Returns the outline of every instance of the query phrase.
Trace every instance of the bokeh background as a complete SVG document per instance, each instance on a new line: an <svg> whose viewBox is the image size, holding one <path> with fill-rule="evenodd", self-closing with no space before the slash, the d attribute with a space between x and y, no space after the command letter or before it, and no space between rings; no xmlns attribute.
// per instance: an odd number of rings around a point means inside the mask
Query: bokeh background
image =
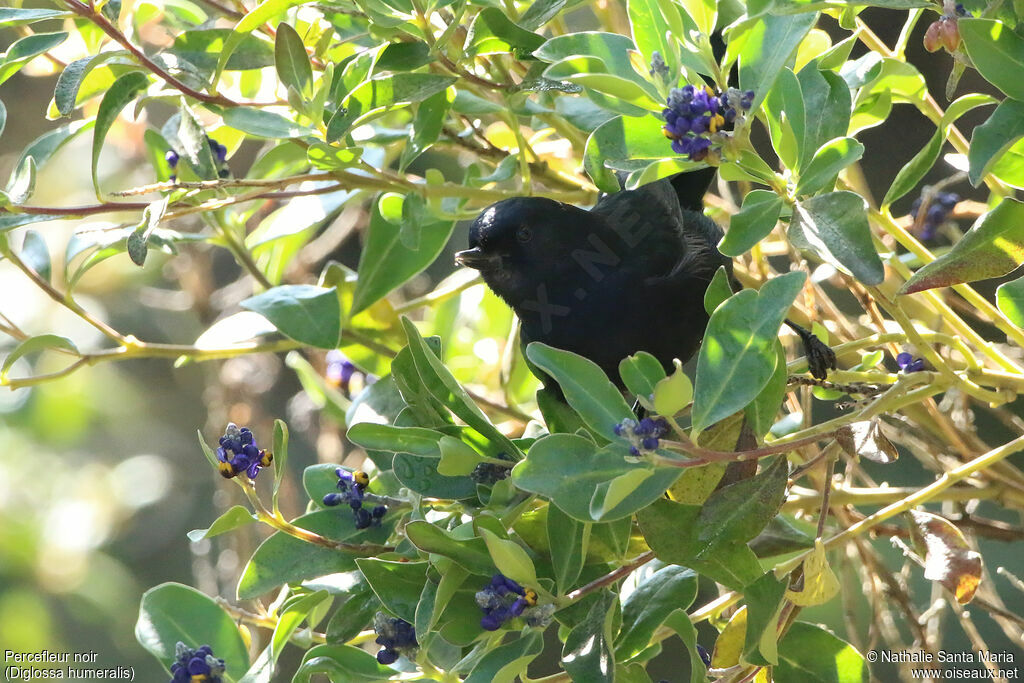
<svg viewBox="0 0 1024 683"><path fill-rule="evenodd" d="M304 505L296 486L301 467L320 461L356 463L361 456L344 441L342 425L305 393L283 356L262 355L174 368L169 360L144 360L101 364L30 389L0 390L0 650L98 651L103 664L135 667L138 681L165 679L162 668L134 642L133 628L142 591L163 581L181 581L211 594L232 596L239 571L265 532L255 527L210 541L189 543L186 531L203 527L237 500L238 490L210 471L197 445L196 430L213 443L228 420L248 425L268 443L273 417L286 418L292 430L291 477L281 500L286 514L297 515ZM238 273L225 252L200 245L171 258L154 252L141 270L121 254L91 270L78 287L81 304L117 329L151 341L191 343L218 318L238 310L237 303L249 293L231 285ZM53 65L40 57L0 87L9 118L0 141L0 179L6 179L29 141L63 123L45 119L56 79ZM0 261L0 311L30 334L54 332L71 337L82 350L103 347L104 338L50 300L13 268ZM900 104L884 124L859 135L867 150L861 169L877 198L901 167L925 144L935 128L913 108ZM72 205L94 201L89 173L90 133L66 145L39 173L33 205ZM164 123L157 106L145 118L129 123L123 116L108 137L100 168L109 188L140 185L154 180L142 152L142 131ZM509 317L479 286L449 313L459 335L480 322L479 301L497 318L487 323L492 334L463 345L464 351L447 359L467 381L483 366L494 367ZM354 206L343 211L324 228L332 237L317 248L355 268L366 213ZM921 48L926 21L921 21L910 42L909 60L921 70L940 102L951 62L947 53L928 54ZM453 271L451 253L466 242L463 225L444 254L401 294L407 298L426 291ZM102 227L96 220L68 220L37 225L56 260L74 231ZM1019 543L981 539L980 548L990 570L1001 564L1018 573L1024 568ZM912 456L870 474L894 485L919 485L930 478ZM905 14L875 10L861 15L888 44L894 43ZM974 622L991 646L1024 655L1024 649L979 611ZM682 681L681 651L669 647L651 669L652 676ZM843 633L844 603L836 600L803 613ZM460 162L452 150L438 149L421 158L420 165L449 168ZM998 591L1013 612L1024 613L1023 595L997 576ZM1004 426L978 416L978 429L996 444L1011 438ZM234 173L241 177L260 149L244 147L229 160ZM565 17L572 31L595 27L592 15L585 7ZM991 87L968 71L958 92L991 92ZM851 602L852 618L867 624L869 606L859 597ZM967 132L991 111L983 108L964 116L959 125ZM948 649L970 648L958 628L950 624ZM59 370L61 360L43 355L33 374ZM909 579L920 597L931 593L917 569ZM948 189L980 201L985 198L963 182ZM926 182L936 182L954 171L940 161ZM0 51L20 36L16 29L0 30ZM140 38L152 48L167 39L156 31ZM892 568L903 564L898 549L886 550ZM304 358L322 371L322 354ZM0 357L15 341L0 338ZM301 259L292 281L303 277ZM907 211L912 196L896 206ZM996 282L980 287L989 296ZM73 49L73 39L57 50ZM978 513L999 514L983 506ZM1020 400L1014 412L1024 416Z"/></svg>

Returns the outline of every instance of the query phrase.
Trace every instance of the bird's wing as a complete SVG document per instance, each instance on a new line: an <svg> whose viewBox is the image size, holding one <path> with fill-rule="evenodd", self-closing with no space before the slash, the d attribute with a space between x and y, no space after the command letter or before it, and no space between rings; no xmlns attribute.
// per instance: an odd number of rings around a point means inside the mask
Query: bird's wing
<svg viewBox="0 0 1024 683"><path fill-rule="evenodd" d="M649 278L646 283L654 288L663 285L676 288L686 281L705 284L711 281L719 266L724 266L731 278L732 268L732 260L718 252L717 245L723 235L721 228L712 220L702 213L691 211L683 211L684 218L678 237L683 243L679 258L671 270L666 274Z"/></svg>
<svg viewBox="0 0 1024 683"><path fill-rule="evenodd" d="M675 189L669 180L664 179L637 188L603 196L590 212L602 219L628 243L634 239L638 242L654 236L672 237L683 224L683 215Z"/></svg>

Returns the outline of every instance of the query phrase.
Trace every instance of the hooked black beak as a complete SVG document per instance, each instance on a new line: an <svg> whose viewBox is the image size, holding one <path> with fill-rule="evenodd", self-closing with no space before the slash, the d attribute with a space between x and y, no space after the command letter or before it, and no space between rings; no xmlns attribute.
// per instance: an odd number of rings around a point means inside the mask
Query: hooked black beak
<svg viewBox="0 0 1024 683"><path fill-rule="evenodd" d="M479 247L475 247L467 250L460 251L455 254L455 262L460 265L479 270L483 270L495 267L500 263L501 257L496 254L487 254Z"/></svg>

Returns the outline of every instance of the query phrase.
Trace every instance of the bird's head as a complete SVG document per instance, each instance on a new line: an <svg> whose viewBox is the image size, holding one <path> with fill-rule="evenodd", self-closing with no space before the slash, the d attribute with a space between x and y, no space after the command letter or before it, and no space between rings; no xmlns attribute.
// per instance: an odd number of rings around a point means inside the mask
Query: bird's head
<svg viewBox="0 0 1024 683"><path fill-rule="evenodd" d="M458 264L478 270L493 291L507 300L516 298L516 292L522 289L536 287L536 273L553 273L559 270L559 263L565 261L575 246L572 241L577 214L587 215L585 211L550 199L535 197L520 197L503 200L488 207L476 218L469 232L469 249L455 253L455 259Z"/></svg>

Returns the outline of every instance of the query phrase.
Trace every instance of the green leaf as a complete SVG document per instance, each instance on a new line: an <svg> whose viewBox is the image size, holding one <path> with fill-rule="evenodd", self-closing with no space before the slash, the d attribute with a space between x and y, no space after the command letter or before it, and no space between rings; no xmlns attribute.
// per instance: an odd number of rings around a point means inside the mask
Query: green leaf
<svg viewBox="0 0 1024 683"><path fill-rule="evenodd" d="M624 384L631 393L638 397L649 397L653 394L657 383L666 377L666 373L660 362L651 353L641 351L622 360L619 365L619 373Z"/></svg>
<svg viewBox="0 0 1024 683"><path fill-rule="evenodd" d="M623 160L656 159L674 155L669 142L662 133L663 121L653 116L641 117L616 117L598 126L588 138L584 155L584 168L596 185L603 191L613 193L619 191L619 183L614 173L607 167ZM693 164L692 168L700 168L703 164Z"/></svg>
<svg viewBox="0 0 1024 683"><path fill-rule="evenodd" d="M810 162L801 172L796 191L798 195L814 194L822 190L833 189L836 176L840 171L861 158L864 152L863 144L851 137L843 137L829 141L816 151Z"/></svg>
<svg viewBox="0 0 1024 683"><path fill-rule="evenodd" d="M677 610L686 610L695 600L697 593L697 575L690 568L669 565L648 574L626 600L622 608L622 627L615 644L616 659L628 660L647 648L654 633L671 613Z"/></svg>
<svg viewBox="0 0 1024 683"><path fill-rule="evenodd" d="M319 590L290 602L280 614L269 645L270 651L269 655L271 662L276 662L285 646L295 631L317 605L330 598L329 593L325 590Z"/></svg>
<svg viewBox="0 0 1024 683"><path fill-rule="evenodd" d="M828 141L848 135L852 104L850 88L840 76L829 71L820 71L816 62L812 61L797 73L805 112L811 113L805 119L803 147L801 167L805 166L817 150Z"/></svg>
<svg viewBox="0 0 1024 683"><path fill-rule="evenodd" d="M969 171L969 180L976 187L980 185L984 178L1024 134L1024 102L1008 99L1002 102L985 122L974 129L968 153Z"/></svg>
<svg viewBox="0 0 1024 683"><path fill-rule="evenodd" d="M201 30L189 30L181 33L176 37L173 45L164 51L195 66L201 74L211 73L216 69L226 41L233 33L232 29L220 28L213 28ZM275 65L274 45L269 42L247 34L234 48L227 60L225 70L245 70L258 69Z"/></svg>
<svg viewBox="0 0 1024 683"><path fill-rule="evenodd" d="M727 256L738 257L753 247L762 239L768 236L776 224L781 213L783 201L775 192L768 190L756 189L747 193L743 200L741 209L730 217L729 229L718 245L719 252Z"/></svg>
<svg viewBox="0 0 1024 683"><path fill-rule="evenodd" d="M707 677L706 672L707 668L697 648L697 630L684 610L675 610L665 621L665 625L672 629L684 644L689 655L690 675L690 683L706 683Z"/></svg>
<svg viewBox="0 0 1024 683"><path fill-rule="evenodd" d="M21 342L6 356L0 369L0 380L6 380L11 368L17 360L28 354L49 349L64 350L75 356L81 355L75 344L69 338L53 334L44 334L31 337Z"/></svg>
<svg viewBox="0 0 1024 683"><path fill-rule="evenodd" d="M420 495L437 498L459 500L476 497L477 492L476 484L468 477L447 477L437 472L437 460L419 457L399 452L394 458L393 465L394 473L402 484Z"/></svg>
<svg viewBox="0 0 1024 683"><path fill-rule="evenodd" d="M809 683L865 683L869 678L869 672L863 656L851 645L821 627L803 622L794 622L778 646L779 662L774 672L778 680L805 681Z"/></svg>
<svg viewBox="0 0 1024 683"><path fill-rule="evenodd" d="M286 583L299 581L338 572L349 571L355 568L355 558L351 555L333 548L312 544L296 538L283 532L276 532L265 540L256 550L243 570L237 589L238 599L255 598ZM294 525L321 535L331 540L355 543L383 543L391 533L391 526L387 522L387 517L383 526L362 530L355 529L353 517L343 510L327 509L306 514L292 521Z"/></svg>
<svg viewBox="0 0 1024 683"><path fill-rule="evenodd" d="M700 431L744 407L758 395L771 378L776 365L775 342L778 337L778 331L789 308L802 288L806 276L798 271L771 278L758 292L745 290L735 295L717 308L710 319L698 359L692 421L694 429Z"/></svg>
<svg viewBox="0 0 1024 683"><path fill-rule="evenodd" d="M126 249L132 261L139 266L143 266L148 255L149 239L158 226L167 208L169 197L164 197L163 199L153 202L144 209L142 220L138 226L128 237L126 241Z"/></svg>
<svg viewBox="0 0 1024 683"><path fill-rule="evenodd" d="M373 683L390 680L394 674L394 670L377 662L375 656L357 647L343 644L322 644L309 649L303 657L302 662L293 679L293 683L310 683L314 674L326 675L331 683Z"/></svg>
<svg viewBox="0 0 1024 683"><path fill-rule="evenodd" d="M1006 275L1024 262L1024 202L1010 198L1006 198L992 210L981 216L964 236L950 251L918 270L902 287L898 294L908 294L925 290Z"/></svg>
<svg viewBox="0 0 1024 683"><path fill-rule="evenodd" d="M528 665L544 649L543 636L539 630L531 629L517 639L489 650L476 664L469 676L465 679L465 683L513 683L525 672Z"/></svg>
<svg viewBox="0 0 1024 683"><path fill-rule="evenodd" d="M533 52L534 56L543 61L553 63L576 56L585 56L595 58L604 64L607 73L632 81L644 88L650 88L652 95L657 91L633 68L628 52L637 49L629 36L612 33L590 31L560 35L550 39Z"/></svg>
<svg viewBox="0 0 1024 683"><path fill-rule="evenodd" d="M21 254L22 260L44 280L50 282L52 268L49 250L45 240L40 233L34 230L25 230Z"/></svg>
<svg viewBox="0 0 1024 683"><path fill-rule="evenodd" d="M36 163L34 157L28 156L23 159L13 174L4 193L9 203L15 205L24 203L32 194L35 188L36 172Z"/></svg>
<svg viewBox="0 0 1024 683"><path fill-rule="evenodd" d="M416 369L429 392L453 413L491 442L497 450L515 458L519 458L520 450L495 427L440 360L429 348L411 321L403 316L402 321L409 343L408 347L414 360Z"/></svg>
<svg viewBox="0 0 1024 683"><path fill-rule="evenodd" d="M671 467L653 468L643 464L626 462L627 448L621 444L613 444L600 449L589 440L576 435L554 434L539 439L529 450L528 456L513 469L512 480L516 486L549 499L571 517L584 522L599 521L612 521L629 515L660 497L679 476L680 470ZM646 475L627 497L610 506L604 506L610 483L617 478L629 475L634 470Z"/></svg>
<svg viewBox="0 0 1024 683"><path fill-rule="evenodd" d="M332 349L337 346L340 334L340 311L335 287L325 288L309 285L282 285L240 302L243 308L259 313L265 317L284 335L301 343L324 349Z"/></svg>
<svg viewBox="0 0 1024 683"><path fill-rule="evenodd" d="M717 20L718 13L717 0L681 0L681 4L685 9L687 13L694 21L701 33L710 36L714 31Z"/></svg>
<svg viewBox="0 0 1024 683"><path fill-rule="evenodd" d="M719 266L714 275L704 295L704 307L709 316L725 301L733 295L733 291L730 282L730 277L724 266Z"/></svg>
<svg viewBox="0 0 1024 683"><path fill-rule="evenodd" d="M422 271L434 261L446 244L454 227L454 221L431 222L419 226L419 242L415 249L402 242L402 228L385 220L381 214L379 203L371 211L368 231L359 266L359 276L354 293L350 315L363 311L395 289L408 281Z"/></svg>
<svg viewBox="0 0 1024 683"><path fill-rule="evenodd" d="M557 16L566 5L569 0L534 0L522 15L519 21L520 25L531 30L536 30Z"/></svg>
<svg viewBox="0 0 1024 683"><path fill-rule="evenodd" d="M469 28L463 53L469 57L505 53L528 54L544 43L544 38L523 28L510 20L502 10L495 7L486 7L474 18Z"/></svg>
<svg viewBox="0 0 1024 683"><path fill-rule="evenodd" d="M783 67L764 101L764 111L769 127L769 131L773 147L783 165L794 171L800 168L806 152L805 132L806 128L806 112L799 79L791 69Z"/></svg>
<svg viewBox="0 0 1024 683"><path fill-rule="evenodd" d="M327 638L332 642L345 642L359 634L372 620L376 612L380 610L381 604L360 572L354 571L338 575L345 580L344 592L335 595L335 601L338 605L326 628ZM308 581L306 585L312 585Z"/></svg>
<svg viewBox="0 0 1024 683"><path fill-rule="evenodd" d="M779 617L784 604L783 599L788 583L776 579L773 573L769 572L744 588L744 601L747 606L747 618L742 660L749 663L764 666L778 664L777 644L778 638L777 632Z"/></svg>
<svg viewBox="0 0 1024 683"><path fill-rule="evenodd" d="M613 591L604 590L591 607L585 619L575 625L566 637L562 652L561 664L573 681L585 681L589 683L614 683L615 659L612 647L612 624L618 597Z"/></svg>
<svg viewBox="0 0 1024 683"><path fill-rule="evenodd" d="M209 645L218 658L224 659L228 675L235 679L239 679L249 666L249 659L246 647L233 618L209 597L190 587L176 583L163 583L145 592L142 596L138 621L135 626L135 635L138 642L168 669L176 659L176 644L181 641L191 648Z"/></svg>
<svg viewBox="0 0 1024 683"><path fill-rule="evenodd" d="M769 15L750 23L746 31L734 33L732 39L741 41L739 51L739 76L741 89L756 91L751 110L756 111L770 88L800 43L817 21L817 12L810 13L785 16Z"/></svg>
<svg viewBox="0 0 1024 683"><path fill-rule="evenodd" d="M995 103L994 99L987 95L975 94L968 94L951 103L935 133L926 145L900 170L882 201L883 206L887 206L912 190L922 180L938 159L950 125L963 114L979 106ZM983 134L978 140L977 151L973 139L968 154L968 159L975 158L974 165L976 165L986 146L981 141ZM973 136L977 136L985 124L974 129ZM1002 137L1001 130L997 136ZM1024 129L1020 132L1024 136Z"/></svg>
<svg viewBox="0 0 1024 683"><path fill-rule="evenodd" d="M140 72L131 72L119 78L110 88L104 96L101 102L97 113L92 148L92 164L91 169L93 184L97 197L102 198L97 171L100 154L107 134L123 108L148 87L149 83L147 76Z"/></svg>
<svg viewBox="0 0 1024 683"><path fill-rule="evenodd" d="M354 126L365 122L375 116L391 111L396 107L414 102L420 102L437 93L445 90L456 82L456 77L431 74L415 73L398 73L385 77L377 77L364 81L348 94L342 103L343 107L328 121L326 137L329 143L342 137Z"/></svg>
<svg viewBox="0 0 1024 683"><path fill-rule="evenodd" d="M587 554L592 525L572 518L555 505L549 505L547 509L546 530L558 593L563 596L575 583L579 577Z"/></svg>
<svg viewBox="0 0 1024 683"><path fill-rule="evenodd" d="M210 538L249 524L258 519L244 506L234 505L216 519L208 528L189 531L187 535L190 541L197 542L205 538Z"/></svg>
<svg viewBox="0 0 1024 683"><path fill-rule="evenodd" d="M454 532L450 532L426 521L419 520L409 522L405 527L405 533L411 543L424 552L436 554L449 558L470 572L487 575L493 572L494 565L484 540L475 536L471 538L457 538ZM471 524L467 529L472 530Z"/></svg>
<svg viewBox="0 0 1024 683"><path fill-rule="evenodd" d="M673 416L687 406L693 398L693 387L691 381L683 371L679 360L675 360L675 370L672 375L667 377L659 382L655 389L653 402L656 413L660 415Z"/></svg>
<svg viewBox="0 0 1024 683"><path fill-rule="evenodd" d="M25 25L44 20L62 18L73 16L72 12L67 12L49 9L21 8L6 7L0 9L0 28L7 28Z"/></svg>
<svg viewBox="0 0 1024 683"><path fill-rule="evenodd" d="M878 286L884 279L884 267L874 246L866 212L866 201L856 193L848 191L837 191L800 201L794 207L793 219L789 229L790 240L798 247L812 251L825 261L842 270L850 273L864 284Z"/></svg>
<svg viewBox="0 0 1024 683"><path fill-rule="evenodd" d="M169 119L162 131L170 144L180 155L178 171L180 175L182 162L201 180L210 180L219 177L219 167L210 148L207 135L202 123L188 104L182 99L178 115Z"/></svg>
<svg viewBox="0 0 1024 683"><path fill-rule="evenodd" d="M755 537L779 511L784 500L788 476L788 465L785 457L779 456L772 465L756 476L728 485L714 492L702 507L698 520L698 540L705 543L728 541L746 542Z"/></svg>
<svg viewBox="0 0 1024 683"><path fill-rule="evenodd" d="M386 425L364 422L352 426L347 433L347 438L356 444L368 449L407 453L419 456L437 458L441 457L440 441L444 434L435 430L417 427L406 427Z"/></svg>
<svg viewBox="0 0 1024 683"><path fill-rule="evenodd" d="M470 446L457 438L444 435L439 441L441 456L437 468L438 473L447 476L468 476L482 460L481 455Z"/></svg>
<svg viewBox="0 0 1024 683"><path fill-rule="evenodd" d="M515 541L501 538L487 528L481 527L479 532L485 543L496 568L504 575L521 584L532 585L537 585L536 570L528 553Z"/></svg>
<svg viewBox="0 0 1024 683"><path fill-rule="evenodd" d="M358 165L364 149L360 147L344 148L317 142L310 145L307 149L307 158L315 167L326 170L336 170L348 168Z"/></svg>
<svg viewBox="0 0 1024 683"><path fill-rule="evenodd" d="M121 59L129 55L128 51L110 51L82 58L68 64L60 74L55 87L54 96L54 103L60 115L65 117L70 116L76 106L80 88L87 75L95 68L110 61Z"/></svg>
<svg viewBox="0 0 1024 683"><path fill-rule="evenodd" d="M654 52L658 52L665 61L671 75L678 73L681 55L677 40L683 36L674 36L671 26L662 9L662 4L656 0L629 0L627 7L632 36L646 64L650 64ZM673 18L682 23L677 8L669 6L668 11L678 15ZM699 61L696 55L687 61L690 66Z"/></svg>
<svg viewBox="0 0 1024 683"><path fill-rule="evenodd" d="M637 520L648 546L654 551L659 559L667 563L690 567L699 573L732 589L739 590L764 574L756 557L744 543L735 541L716 542L708 545L697 540L697 523L701 510L701 506L681 504L663 498L638 511Z"/></svg>
<svg viewBox="0 0 1024 683"><path fill-rule="evenodd" d="M6 81L34 58L60 45L69 36L68 32L56 32L54 33L36 33L14 41L3 55L0 55L0 85Z"/></svg>
<svg viewBox="0 0 1024 683"><path fill-rule="evenodd" d="M383 560L375 558L357 558L356 564L385 608L398 617L410 623L415 623L415 612L426 577L428 562L399 562Z"/></svg>
<svg viewBox="0 0 1024 683"><path fill-rule="evenodd" d="M1014 33L1012 29L999 21L967 17L956 20L964 47L973 64L983 77L1010 97L1019 101L1024 99L1024 81L1013 75L1024 72L1024 39Z"/></svg>
<svg viewBox="0 0 1024 683"><path fill-rule="evenodd" d="M264 0L240 19L231 32L225 39L221 49L212 82L215 83L219 82L222 71L227 68L228 61L239 46L254 30L276 17L283 15L286 11L295 6L305 4L310 0Z"/></svg>
<svg viewBox="0 0 1024 683"><path fill-rule="evenodd" d="M52 158L55 153L79 135L94 127L94 121L76 121L51 130L38 137L24 149L18 162L19 167L30 156L34 158L37 169L42 168Z"/></svg>
<svg viewBox="0 0 1024 683"><path fill-rule="evenodd" d="M1024 276L1015 280L1000 285L996 291L996 299L999 310L1016 326L1024 329Z"/></svg>
<svg viewBox="0 0 1024 683"><path fill-rule="evenodd" d="M312 68L308 54L301 38L293 27L287 23L283 22L278 24L275 39L275 67L281 82L287 88L293 88L304 101L310 99L313 94L313 79Z"/></svg>
<svg viewBox="0 0 1024 683"><path fill-rule="evenodd" d="M289 432L286 422L275 418L273 436L273 462L274 468L273 509L278 510L278 500L280 489L286 470L288 459L288 452Z"/></svg>
<svg viewBox="0 0 1024 683"><path fill-rule="evenodd" d="M407 166L434 143L439 137L455 96L453 88L447 88L431 96L419 104L410 132L408 141L402 151L400 169L404 171Z"/></svg>
<svg viewBox="0 0 1024 683"><path fill-rule="evenodd" d="M764 436L771 429L787 390L788 373L785 352L781 342L777 341L775 346L777 358L775 369L770 380L757 396L755 400L746 406L745 413L751 430L758 439Z"/></svg>
<svg viewBox="0 0 1024 683"><path fill-rule="evenodd" d="M539 342L533 342L527 346L526 354L529 360L553 377L559 384L569 405L578 413L592 430L610 440L616 439L614 430L616 425L633 417L632 411L617 388L610 382L600 367L588 359L573 353L554 348Z"/></svg>
<svg viewBox="0 0 1024 683"><path fill-rule="evenodd" d="M243 107L233 107L226 110L223 115L224 123L230 127L258 138L275 139L297 138L310 135L314 132L311 128L297 124L281 115L268 111Z"/></svg>

